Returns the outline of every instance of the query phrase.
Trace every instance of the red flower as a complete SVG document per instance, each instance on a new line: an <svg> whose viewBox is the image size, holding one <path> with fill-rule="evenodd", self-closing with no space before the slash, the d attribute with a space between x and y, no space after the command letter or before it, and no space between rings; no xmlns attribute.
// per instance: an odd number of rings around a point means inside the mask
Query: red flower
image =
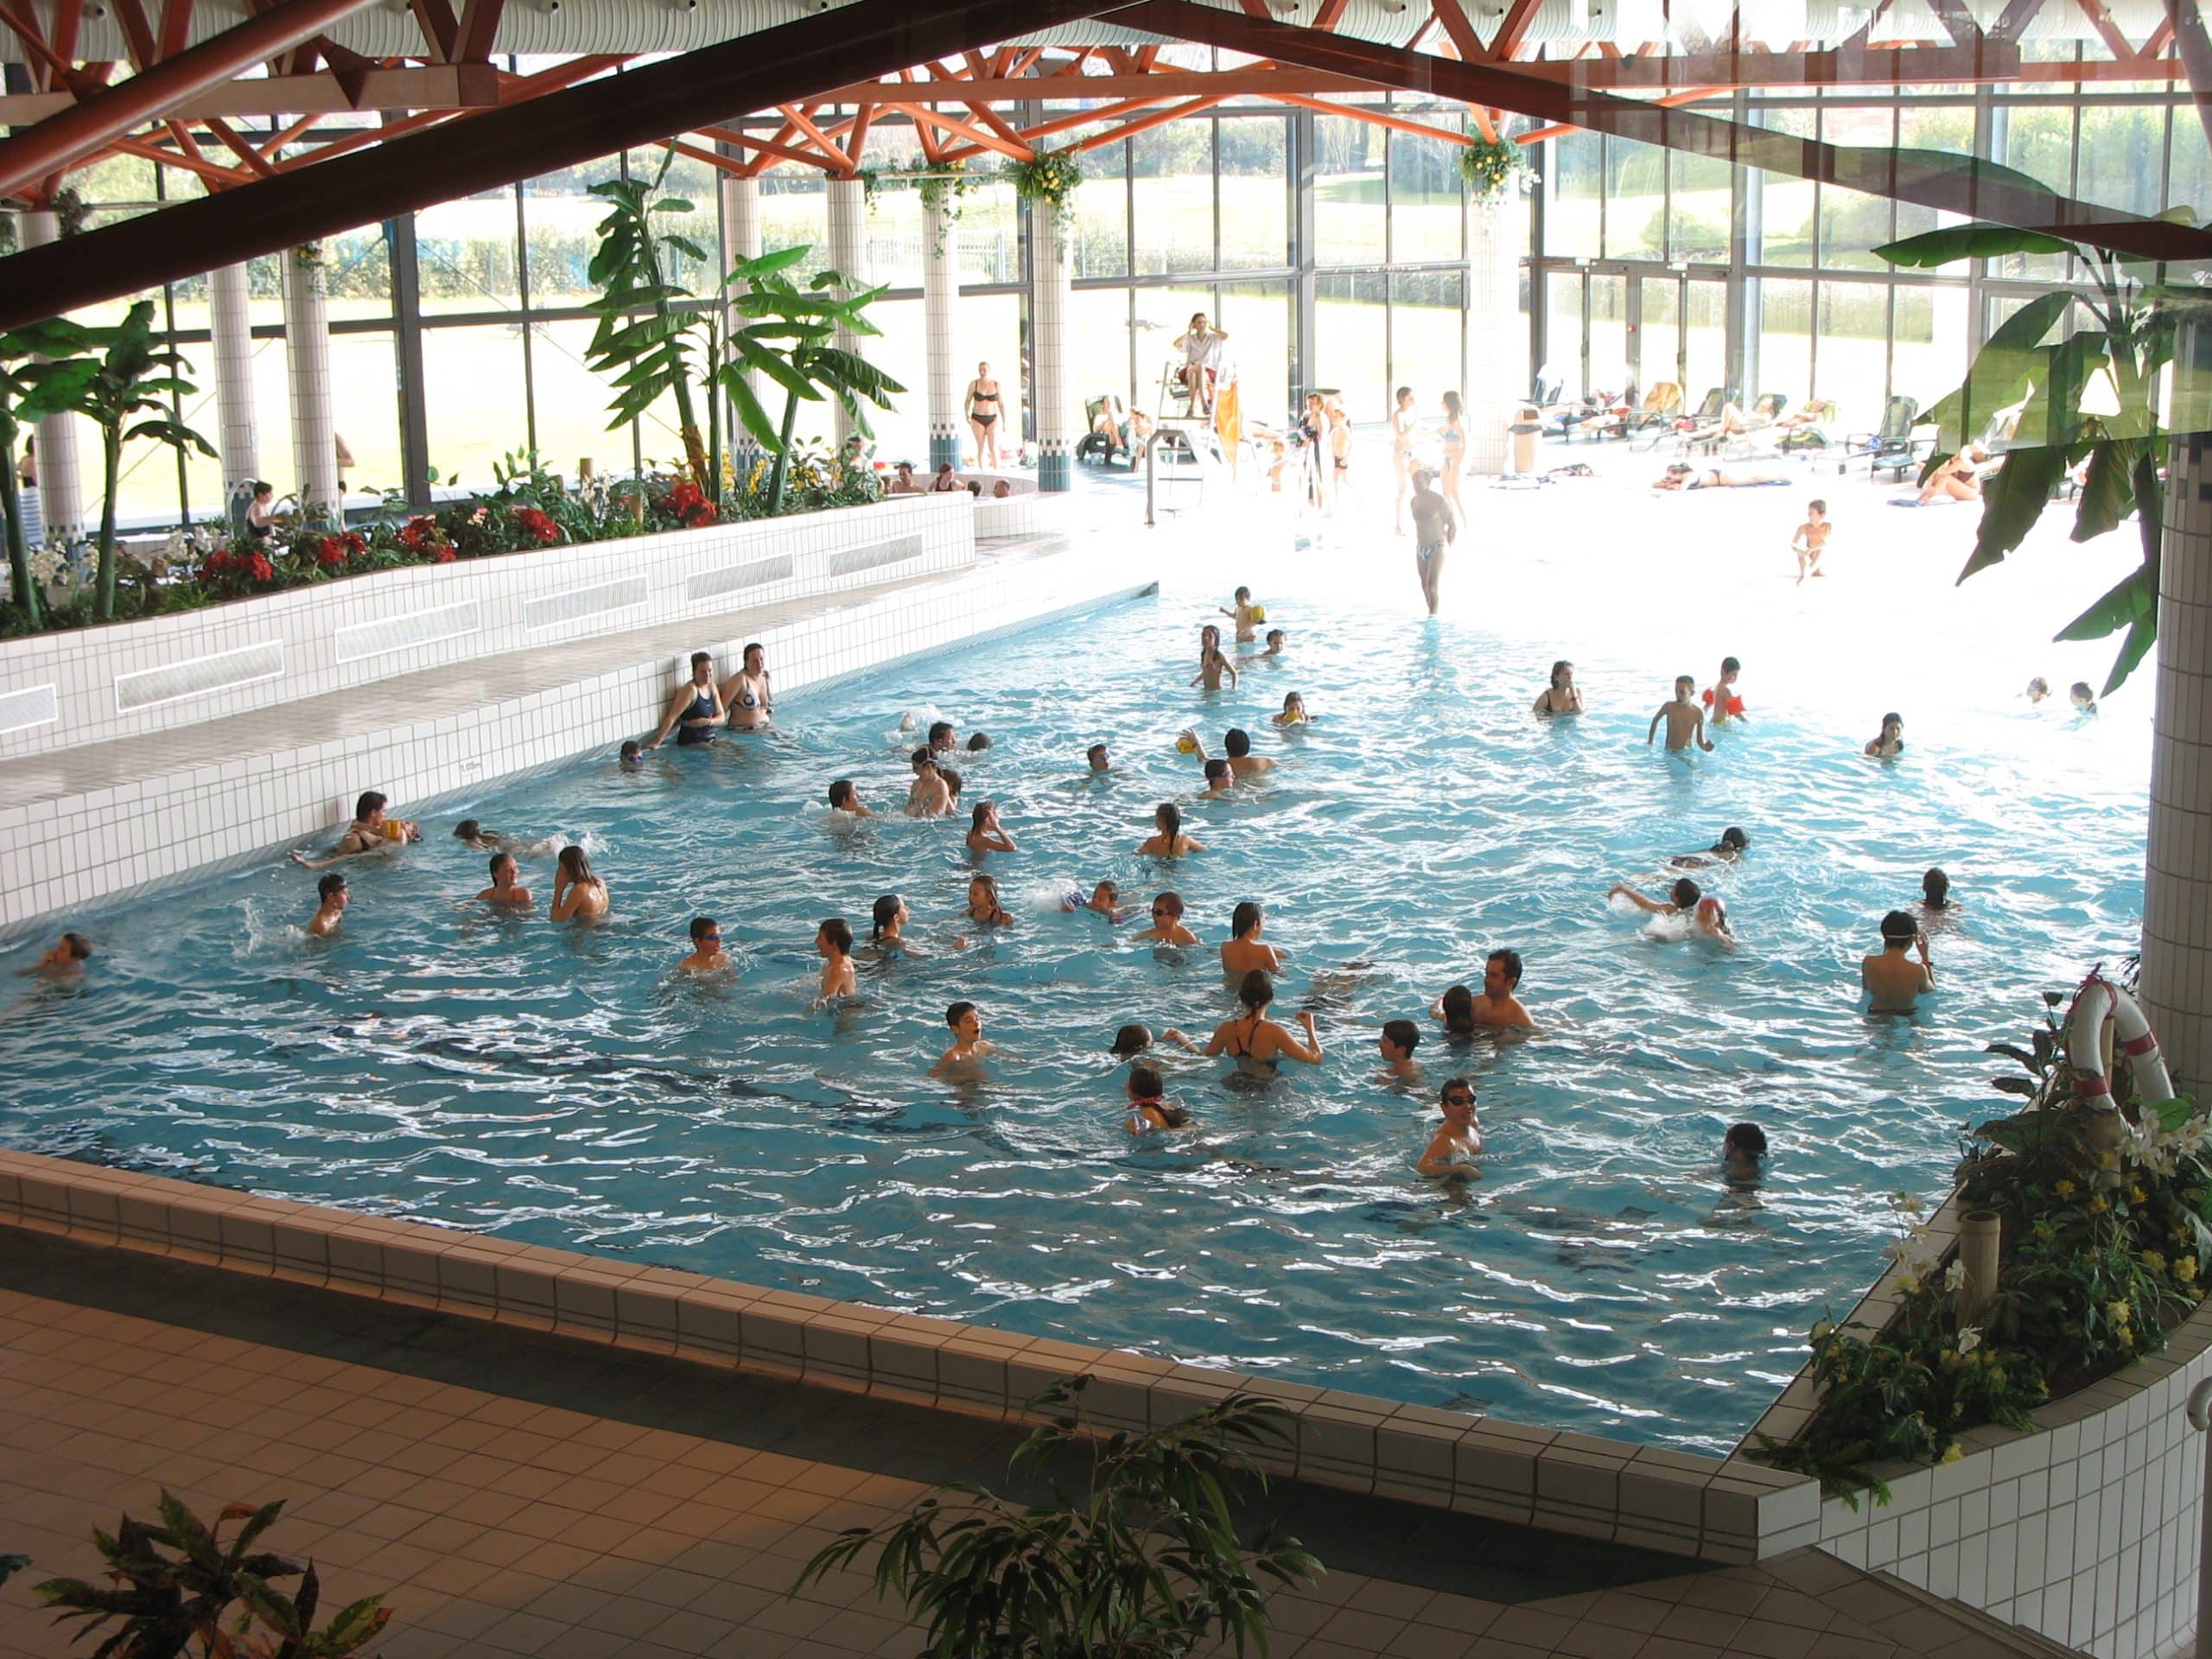
<svg viewBox="0 0 2212 1659"><path fill-rule="evenodd" d="M521 532L544 544L553 543L559 539L559 530L549 515L537 508L524 506L514 510L514 519Z"/></svg>
<svg viewBox="0 0 2212 1659"><path fill-rule="evenodd" d="M699 527L717 522L718 515L716 508L710 504L702 501L696 505L686 510L683 514L684 522L688 527Z"/></svg>
<svg viewBox="0 0 2212 1659"><path fill-rule="evenodd" d="M346 563L347 554L344 542L340 537L333 535L321 537L316 543L318 563L325 568L341 567Z"/></svg>
<svg viewBox="0 0 2212 1659"><path fill-rule="evenodd" d="M397 534L397 542L411 551L421 552L436 534L437 527L435 518L426 516L418 516L411 518Z"/></svg>
<svg viewBox="0 0 2212 1659"><path fill-rule="evenodd" d="M433 550L430 556L432 562L441 564L454 562L455 558L455 550L450 543L441 542Z"/></svg>
<svg viewBox="0 0 2212 1659"><path fill-rule="evenodd" d="M257 553L251 555L247 566L249 575L254 582L265 583L273 580L274 575L273 568L269 559L262 554Z"/></svg>
<svg viewBox="0 0 2212 1659"><path fill-rule="evenodd" d="M230 556L226 550L217 550L209 553L203 561L201 566L202 575L219 575L226 570L230 563Z"/></svg>
<svg viewBox="0 0 2212 1659"><path fill-rule="evenodd" d="M349 531L345 533L342 539L348 559L364 557L369 550L366 538L359 532Z"/></svg>

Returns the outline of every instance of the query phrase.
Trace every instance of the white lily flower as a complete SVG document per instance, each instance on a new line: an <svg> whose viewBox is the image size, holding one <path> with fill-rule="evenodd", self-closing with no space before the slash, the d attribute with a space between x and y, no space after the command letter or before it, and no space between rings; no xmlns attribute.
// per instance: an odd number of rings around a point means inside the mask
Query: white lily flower
<svg viewBox="0 0 2212 1659"><path fill-rule="evenodd" d="M1980 1344L1982 1338L1980 1330L1974 1327L1966 1327L1960 1331L1956 1344L1958 1352L1962 1357L1971 1354Z"/></svg>
<svg viewBox="0 0 2212 1659"><path fill-rule="evenodd" d="M1944 1275L1943 1287L1946 1291L1955 1292L1961 1288L1966 1279L1966 1269L1962 1261L1955 1259L1950 1264Z"/></svg>

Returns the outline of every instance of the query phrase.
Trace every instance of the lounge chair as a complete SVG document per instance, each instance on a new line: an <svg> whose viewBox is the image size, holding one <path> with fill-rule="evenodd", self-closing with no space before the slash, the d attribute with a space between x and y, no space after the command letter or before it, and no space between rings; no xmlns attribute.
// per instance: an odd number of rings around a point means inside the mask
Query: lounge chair
<svg viewBox="0 0 2212 1659"><path fill-rule="evenodd" d="M1113 393L1085 400L1086 431L1073 451L1076 461L1109 467L1118 461L1134 469L1135 461L1130 423L1125 408ZM1102 410L1107 411L1112 434L1100 429Z"/></svg>
<svg viewBox="0 0 2212 1659"><path fill-rule="evenodd" d="M1888 402L1882 427L1875 432L1853 435L1847 446L1854 453L1863 453L1869 458L1869 477L1885 468L1892 472L1894 481L1901 482L1904 470L1918 467L1934 446L1934 437L1916 435L1912 426L1918 410L1916 400L1904 396L1892 396Z"/></svg>
<svg viewBox="0 0 2212 1659"><path fill-rule="evenodd" d="M1675 382L1662 381L1655 385L1647 394L1640 408L1627 417L1624 426L1627 432L1638 432L1656 427L1669 428L1681 406L1681 388Z"/></svg>
<svg viewBox="0 0 2212 1659"><path fill-rule="evenodd" d="M1836 409L1833 400L1808 399L1791 416L1779 423L1786 429L1776 445L1780 453L1786 454L1829 448L1834 442L1833 429L1836 423Z"/></svg>

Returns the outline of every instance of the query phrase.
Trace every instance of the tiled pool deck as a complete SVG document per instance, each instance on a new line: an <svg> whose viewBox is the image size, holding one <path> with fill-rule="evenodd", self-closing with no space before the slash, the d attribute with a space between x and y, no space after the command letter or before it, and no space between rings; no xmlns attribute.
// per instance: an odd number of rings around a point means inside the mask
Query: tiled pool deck
<svg viewBox="0 0 2212 1659"><path fill-rule="evenodd" d="M227 1501L289 1501L270 1546L318 1562L332 1605L377 1591L397 1611L380 1651L393 1659L615 1659L913 1655L918 1637L860 1573L842 1573L789 1598L799 1566L840 1528L881 1521L944 1479L1001 1481L1019 1428L993 1414L962 1414L193 1264L0 1228L0 1545L35 1562L0 1592L0 1654L60 1659L69 1643L29 1593L40 1578L95 1571L90 1529L150 1508L163 1485L208 1514ZM1332 1567L1319 1586L1270 1599L1278 1659L1537 1659L1553 1654L1592 1659L1974 1659L2065 1651L1807 1548L1763 1564L1700 1570L1675 1557L1288 1481L1276 1485L1268 1509Z"/></svg>

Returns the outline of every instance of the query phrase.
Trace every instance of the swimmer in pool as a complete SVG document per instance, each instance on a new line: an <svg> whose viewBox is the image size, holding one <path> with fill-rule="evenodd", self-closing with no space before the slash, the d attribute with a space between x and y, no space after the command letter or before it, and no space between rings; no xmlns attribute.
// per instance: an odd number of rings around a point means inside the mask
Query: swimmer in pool
<svg viewBox="0 0 2212 1659"><path fill-rule="evenodd" d="M927 747L914 750L910 759L914 778L905 810L907 816L916 817L944 817L951 810L952 792Z"/></svg>
<svg viewBox="0 0 2212 1659"><path fill-rule="evenodd" d="M1228 795L1234 791L1236 778L1228 760L1223 757L1208 758L1204 763L1205 786L1202 793L1210 797Z"/></svg>
<svg viewBox="0 0 2212 1659"><path fill-rule="evenodd" d="M1129 1135L1139 1137L1155 1133L1189 1127L1192 1120L1186 1109L1164 1101L1164 1083L1158 1071L1147 1065L1132 1065L1126 1084L1128 1105L1125 1122Z"/></svg>
<svg viewBox="0 0 2212 1659"><path fill-rule="evenodd" d="M865 818L874 815L862 803L852 781L849 779L838 779L830 785L826 798L830 809L846 813L855 818Z"/></svg>
<svg viewBox="0 0 2212 1659"><path fill-rule="evenodd" d="M18 971L18 976L37 976L57 980L72 980L81 976L83 963L93 955L93 947L89 938L80 932L71 931L63 933L56 944L29 967ZM343 877L336 878L343 884Z"/></svg>
<svg viewBox="0 0 2212 1659"><path fill-rule="evenodd" d="M1017 844L1003 828L995 802L987 799L977 803L971 812L971 827L965 838L969 853L977 856L994 851L1008 852L1018 850Z"/></svg>
<svg viewBox="0 0 2212 1659"><path fill-rule="evenodd" d="M1254 642L1257 637L1258 608L1251 601L1251 589L1246 586L1238 586L1234 594L1234 607L1217 607L1219 613L1233 618L1235 641L1241 644Z"/></svg>
<svg viewBox="0 0 2212 1659"><path fill-rule="evenodd" d="M1200 940L1181 922L1185 909L1184 902L1177 893L1168 890L1156 894L1151 905L1152 927L1133 936L1134 941L1185 946L1197 945Z"/></svg>
<svg viewBox="0 0 2212 1659"><path fill-rule="evenodd" d="M700 651L692 653L690 677L671 695L660 728L644 747L657 750L673 731L680 747L710 743L728 713L715 680L714 658L709 652Z"/></svg>
<svg viewBox="0 0 2212 1659"><path fill-rule="evenodd" d="M1719 840L1706 853L1675 855L1667 861L1670 866L1679 868L1695 868L1718 864L1732 864L1737 861L1748 849L1748 836L1742 829L1732 826L1724 830Z"/></svg>
<svg viewBox="0 0 2212 1659"><path fill-rule="evenodd" d="M1236 977L1256 969L1278 974L1282 967L1281 954L1272 947L1260 942L1265 922L1260 904L1249 900L1237 903L1232 916L1232 938L1220 946L1220 957L1224 971Z"/></svg>
<svg viewBox="0 0 2212 1659"><path fill-rule="evenodd" d="M1902 735L1903 721L1900 715L1892 712L1884 715L1880 734L1865 746L1864 753L1870 757L1887 760L1900 757L1904 747Z"/></svg>
<svg viewBox="0 0 2212 1659"><path fill-rule="evenodd" d="M1429 614L1437 615L1440 599L1440 577L1449 546L1455 542L1459 523L1449 484L1445 493L1434 490L1435 474L1422 467L1411 474L1413 492L1408 503L1416 544L1416 574Z"/></svg>
<svg viewBox="0 0 2212 1659"><path fill-rule="evenodd" d="M873 902L870 944L879 955L909 949L903 935L903 928L910 919L910 912L902 897L896 893L883 893Z"/></svg>
<svg viewBox="0 0 2212 1659"><path fill-rule="evenodd" d="M1711 712L1712 722L1716 725L1747 720L1745 702L1733 690L1741 668L1738 659L1732 656L1724 657L1716 684L1704 691L1701 699L1704 708Z"/></svg>
<svg viewBox="0 0 2212 1659"><path fill-rule="evenodd" d="M488 862L491 885L476 894L477 901L499 908L518 910L531 907L533 902L531 892L518 882L518 866L512 854L502 851L494 854Z"/></svg>
<svg viewBox="0 0 2212 1659"><path fill-rule="evenodd" d="M765 647L758 642L747 644L742 652L741 671L719 687L719 696L726 709L728 727L734 730L756 730L771 726L773 705L770 675L765 665Z"/></svg>
<svg viewBox="0 0 2212 1659"><path fill-rule="evenodd" d="M1140 855L1166 858L1178 857L1205 849L1204 845L1181 831L1180 810L1172 803L1161 803L1156 807L1154 821L1158 832L1140 844L1136 850Z"/></svg>
<svg viewBox="0 0 2212 1659"><path fill-rule="evenodd" d="M1662 720L1666 722L1668 733L1666 749L1670 752L1686 751L1694 745L1710 753L1715 746L1704 734L1705 716L1701 709L1690 699L1696 688L1693 676L1676 676L1674 698L1656 711L1647 734L1647 747L1650 745Z"/></svg>
<svg viewBox="0 0 2212 1659"><path fill-rule="evenodd" d="M1700 936L1709 938L1719 944L1732 948L1737 942L1725 905L1717 896L1707 895L1700 899L1692 912L1692 930Z"/></svg>
<svg viewBox="0 0 2212 1659"><path fill-rule="evenodd" d="M2069 703L2076 712L2094 717L2099 712L2093 689L2088 682L2075 682L2069 689Z"/></svg>
<svg viewBox="0 0 2212 1659"><path fill-rule="evenodd" d="M1931 868L1924 873L1923 880L1923 897L1919 904L1924 920L1932 925L1949 921L1961 906L1949 898L1950 880L1946 872L1939 868Z"/></svg>
<svg viewBox="0 0 2212 1659"><path fill-rule="evenodd" d="M958 747L957 731L952 723L943 719L931 723L926 734L926 745L932 755L940 755L956 753Z"/></svg>
<svg viewBox="0 0 2212 1659"><path fill-rule="evenodd" d="M1724 1178L1732 1184L1758 1181L1762 1173L1762 1161L1768 1151L1767 1136L1758 1124L1743 1121L1731 1126L1725 1134L1721 1156Z"/></svg>
<svg viewBox="0 0 2212 1659"><path fill-rule="evenodd" d="M1272 759L1251 755L1249 734L1242 728L1233 728L1225 732L1223 741L1224 752L1232 773L1240 782L1258 777L1274 769L1275 763ZM1201 740L1194 730L1186 728L1179 736L1192 744L1192 753L1203 762L1209 758Z"/></svg>
<svg viewBox="0 0 2212 1659"><path fill-rule="evenodd" d="M2048 679L2037 675L2031 679L2023 693L2032 705L2038 704L2050 696L2051 688Z"/></svg>
<svg viewBox="0 0 2212 1659"><path fill-rule="evenodd" d="M1244 975L1237 995L1245 1012L1220 1023L1203 1051L1208 1056L1227 1054L1239 1061L1241 1069L1272 1069L1274 1061L1285 1057L1317 1066L1324 1058L1312 1010L1301 1010L1299 1018L1306 1036L1303 1044L1283 1026L1266 1017L1266 1009L1274 999L1274 991L1267 974L1255 969Z"/></svg>
<svg viewBox="0 0 2212 1659"><path fill-rule="evenodd" d="M1270 628L1264 637L1266 649L1246 658L1246 660L1258 660L1282 656L1287 642L1287 636L1283 628Z"/></svg>
<svg viewBox="0 0 2212 1659"><path fill-rule="evenodd" d="M643 766L643 746L635 740L626 740L621 744L619 754L619 765L623 771L636 771Z"/></svg>
<svg viewBox="0 0 2212 1659"><path fill-rule="evenodd" d="M1386 1021L1379 1034L1378 1046L1384 1065L1376 1082L1420 1088L1425 1080L1421 1069L1412 1057L1421 1040L1421 1031L1414 1020L1400 1018Z"/></svg>
<svg viewBox="0 0 2212 1659"><path fill-rule="evenodd" d="M1232 690L1238 683L1238 671L1220 648L1220 630L1213 625L1207 625L1203 628L1199 671L1189 683L1214 692L1221 690L1224 676Z"/></svg>
<svg viewBox="0 0 2212 1659"><path fill-rule="evenodd" d="M1524 967L1519 952L1503 948L1491 951L1485 960L1484 992L1472 999L1472 1012L1476 1024L1488 1027L1534 1029L1534 1020L1516 995Z"/></svg>
<svg viewBox="0 0 2212 1659"><path fill-rule="evenodd" d="M1125 1061L1153 1049L1154 1039L1147 1027L1135 1022L1120 1027L1109 1050L1118 1061ZM1160 1033L1160 1042L1173 1042L1187 1053L1198 1054L1204 1052L1177 1027L1167 1027Z"/></svg>
<svg viewBox="0 0 2212 1659"><path fill-rule="evenodd" d="M333 872L321 877L318 884L319 906L314 917L306 925L306 931L312 937L327 938L335 934L350 901L350 893L346 876Z"/></svg>
<svg viewBox="0 0 2212 1659"><path fill-rule="evenodd" d="M721 928L715 918L702 916L693 918L689 926L689 936L692 944L691 953L678 962L677 972L697 976L732 972L734 966L723 949Z"/></svg>
<svg viewBox="0 0 2212 1659"><path fill-rule="evenodd" d="M975 1077L982 1076L982 1062L996 1052L995 1046L983 1038L981 1015L973 1001L962 1001L952 1003L945 1013L945 1022L953 1033L954 1041L931 1068L930 1075L944 1077Z"/></svg>
<svg viewBox="0 0 2212 1659"><path fill-rule="evenodd" d="M321 869L339 862L365 855L387 854L401 845L420 840L420 828L414 821L391 818L387 816L388 797L379 791L372 791L362 793L357 799L355 817L346 830L322 858L311 858L297 849L290 854L293 861L308 869Z"/></svg>
<svg viewBox="0 0 2212 1659"><path fill-rule="evenodd" d="M1686 876L1676 880L1671 887L1669 901L1650 899L1625 883L1615 883L1608 891L1608 898L1616 896L1626 899L1640 909L1649 913L1671 915L1694 913L1703 894L1697 883Z"/></svg>
<svg viewBox="0 0 2212 1659"><path fill-rule="evenodd" d="M610 907L610 896L607 883L592 870L587 854L582 847L572 846L563 849L557 859L553 907L550 918L555 922L595 922L605 918Z"/></svg>
<svg viewBox="0 0 2212 1659"><path fill-rule="evenodd" d="M1012 925L1015 918L1002 907L995 880L988 874L978 874L970 879L968 898L968 914L970 919L981 925L1002 926Z"/></svg>
<svg viewBox="0 0 2212 1659"><path fill-rule="evenodd" d="M1097 882L1087 901L1083 896L1079 888L1071 887L1063 894L1060 907L1064 912L1087 911L1104 915L1116 925L1126 918L1118 906L1118 885L1109 879Z"/></svg>
<svg viewBox="0 0 2212 1659"><path fill-rule="evenodd" d="M1561 659L1553 664L1549 683L1535 702L1533 712L1539 715L1578 715L1584 711L1583 694L1573 680L1573 665L1570 660Z"/></svg>
<svg viewBox="0 0 2212 1659"><path fill-rule="evenodd" d="M567 842L563 837L557 836L529 840L519 839L485 827L476 819L462 819L454 829L454 836L480 853L512 852L518 857L533 858L552 856Z"/></svg>
<svg viewBox="0 0 2212 1659"><path fill-rule="evenodd" d="M987 734L978 731L971 734L964 747L967 753L971 756L988 750L992 746L992 741Z"/></svg>
<svg viewBox="0 0 2212 1659"><path fill-rule="evenodd" d="M1272 719L1272 723L1281 728L1310 722L1311 718L1307 712L1300 693L1294 691L1286 694L1281 712Z"/></svg>
<svg viewBox="0 0 2212 1659"><path fill-rule="evenodd" d="M855 971L852 957L853 937L849 924L842 918L832 917L819 924L815 946L823 963L819 982L819 998L825 1001L833 998L854 996L856 993Z"/></svg>
<svg viewBox="0 0 2212 1659"><path fill-rule="evenodd" d="M1477 1025L1473 1011L1473 994L1465 984L1454 984L1432 1004L1430 1013L1444 1025L1447 1037L1462 1038L1471 1035Z"/></svg>
<svg viewBox="0 0 2212 1659"><path fill-rule="evenodd" d="M1107 745L1103 743L1091 745L1086 752L1086 762L1089 771L1096 775L1108 772L1111 770L1110 759Z"/></svg>
<svg viewBox="0 0 2212 1659"><path fill-rule="evenodd" d="M1483 1152L1483 1138L1476 1117L1476 1098L1472 1085L1461 1077L1446 1080L1439 1094L1443 1120L1415 1165L1420 1173L1431 1178L1453 1180L1478 1178L1481 1171L1475 1161Z"/></svg>
<svg viewBox="0 0 2212 1659"><path fill-rule="evenodd" d="M1862 986L1869 998L1869 1012L1911 1014L1916 1007L1918 996L1936 988L1926 935L1908 912L1893 911L1885 915L1879 926L1884 947L1879 954L1862 958ZM1916 950L1917 962L1907 958L1907 950Z"/></svg>

